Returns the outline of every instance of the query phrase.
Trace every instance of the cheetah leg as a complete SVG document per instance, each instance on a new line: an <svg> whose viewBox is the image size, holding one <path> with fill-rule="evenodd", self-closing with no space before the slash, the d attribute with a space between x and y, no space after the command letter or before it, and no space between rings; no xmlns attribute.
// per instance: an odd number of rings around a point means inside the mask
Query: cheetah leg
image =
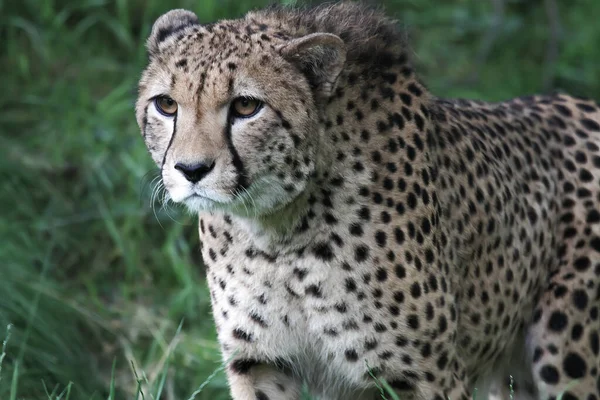
<svg viewBox="0 0 600 400"><path fill-rule="evenodd" d="M597 275L600 271L600 253L584 247L569 255L570 262L560 268L560 272L554 276L548 289L543 295L534 316L534 324L529 328L528 347L531 358L533 377L538 390L540 399L555 399L562 395L562 400L596 400L600 398L600 359L599 348L600 322L598 315L600 304L600 283Z"/></svg>
<svg viewBox="0 0 600 400"><path fill-rule="evenodd" d="M444 395L442 398L445 400L449 399L452 400L469 400L472 398L469 390L466 384L459 376L464 376L464 374L455 373L453 373L449 384L444 391ZM439 395L433 398L439 398Z"/></svg>
<svg viewBox="0 0 600 400"><path fill-rule="evenodd" d="M233 400L271 400L275 399L288 400L299 400L301 392L301 383L289 373L273 365L255 362L254 360L248 360L241 359L232 361L229 365L227 372L230 389Z"/></svg>
<svg viewBox="0 0 600 400"><path fill-rule="evenodd" d="M423 382L417 385L417 389L414 396L415 400L471 400L472 398L467 382L464 379L466 376L465 372L459 361L450 361L448 369L442 374L438 376L439 380L437 385L433 385Z"/></svg>

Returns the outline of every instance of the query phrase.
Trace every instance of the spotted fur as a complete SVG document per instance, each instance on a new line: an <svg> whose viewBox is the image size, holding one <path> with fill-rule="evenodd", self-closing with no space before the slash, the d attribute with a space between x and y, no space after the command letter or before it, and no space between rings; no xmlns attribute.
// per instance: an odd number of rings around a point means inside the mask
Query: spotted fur
<svg viewBox="0 0 600 400"><path fill-rule="evenodd" d="M600 319L600 109L595 102L565 95L523 97L501 103L442 99L430 94L414 73L400 29L382 14L352 3L340 3L307 10L275 8L250 13L241 19L201 26L193 13L176 9L157 19L148 42L150 61L140 80L137 118L150 153L159 166L170 197L199 215L199 229L215 321L234 400L298 399L303 381L313 394L324 399L378 399L377 379L385 379L404 399L471 399L471 388L518 368L531 375L529 392L541 399L553 399L564 392L563 399L597 400L600 395ZM249 118L236 118L230 110L234 98L257 98L265 105ZM176 168L176 164L212 166L200 180L190 181ZM158 112L152 99L167 95L179 104L172 118Z"/></svg>

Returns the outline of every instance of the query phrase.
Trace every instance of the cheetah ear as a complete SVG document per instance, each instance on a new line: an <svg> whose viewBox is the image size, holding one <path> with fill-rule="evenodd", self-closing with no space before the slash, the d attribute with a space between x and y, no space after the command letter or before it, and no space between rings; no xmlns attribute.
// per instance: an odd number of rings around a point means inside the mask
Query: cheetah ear
<svg viewBox="0 0 600 400"><path fill-rule="evenodd" d="M199 25L199 21L197 16L193 12L181 9L176 9L168 12L159 17L155 22L152 28L151 33L147 41L147 47L151 58L160 52L161 45L174 34L190 26Z"/></svg>
<svg viewBox="0 0 600 400"><path fill-rule="evenodd" d="M281 47L280 52L283 57L298 67L307 78L312 88L318 95L326 98L330 96L335 89L336 81L344 65L346 58L346 54L345 45L341 38L333 34L327 33L314 33L292 40Z"/></svg>

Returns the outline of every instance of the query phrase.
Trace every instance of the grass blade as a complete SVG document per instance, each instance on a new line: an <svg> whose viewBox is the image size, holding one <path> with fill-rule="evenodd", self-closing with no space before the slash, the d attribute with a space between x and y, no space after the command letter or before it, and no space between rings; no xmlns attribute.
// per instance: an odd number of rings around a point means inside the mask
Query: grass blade
<svg viewBox="0 0 600 400"><path fill-rule="evenodd" d="M113 360L112 368L110 386L109 395L108 400L116 400L115 397L115 375L116 363L116 359Z"/></svg>
<svg viewBox="0 0 600 400"><path fill-rule="evenodd" d="M16 400L17 396L18 379L19 369L19 363L20 362L16 361L13 373L10 392L10 400Z"/></svg>
<svg viewBox="0 0 600 400"><path fill-rule="evenodd" d="M3 361L6 355L6 350L8 342L10 338L12 325L10 324L7 326L6 335L2 345L2 351L0 355L0 381L1 383L2 375L2 367Z"/></svg>

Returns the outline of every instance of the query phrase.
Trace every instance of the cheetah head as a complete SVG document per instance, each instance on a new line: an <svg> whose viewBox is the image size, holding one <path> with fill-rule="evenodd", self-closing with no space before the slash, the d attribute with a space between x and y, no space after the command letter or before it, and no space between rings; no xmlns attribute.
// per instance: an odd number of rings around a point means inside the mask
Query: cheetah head
<svg viewBox="0 0 600 400"><path fill-rule="evenodd" d="M160 168L164 185L172 202L185 204L192 212L223 210L248 216L267 215L291 203L304 192L314 174L322 129L319 116L334 88L345 61L344 42L337 36L323 32L295 36L284 31L281 26L271 27L252 18L201 26L193 12L175 9L163 15L155 22L148 40L149 63L140 80L136 112L137 120L152 158Z"/></svg>

